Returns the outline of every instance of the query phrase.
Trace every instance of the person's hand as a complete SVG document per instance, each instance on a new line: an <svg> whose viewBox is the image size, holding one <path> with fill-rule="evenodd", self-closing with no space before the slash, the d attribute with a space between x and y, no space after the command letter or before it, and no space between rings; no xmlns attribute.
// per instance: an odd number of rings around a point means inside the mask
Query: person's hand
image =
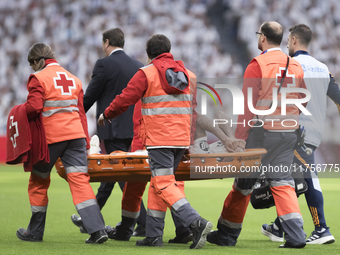
<svg viewBox="0 0 340 255"><path fill-rule="evenodd" d="M100 115L98 119L98 122L97 122L99 126L105 126L105 118L103 113L101 114ZM111 122L108 118L107 121L111 123Z"/></svg>
<svg viewBox="0 0 340 255"><path fill-rule="evenodd" d="M245 146L246 144L245 140L240 139L236 139L236 144L237 148L232 152L243 152L245 150Z"/></svg>
<svg viewBox="0 0 340 255"><path fill-rule="evenodd" d="M243 149L244 150L246 145L246 141L241 139L236 139L237 141L237 147Z"/></svg>
<svg viewBox="0 0 340 255"><path fill-rule="evenodd" d="M244 150L246 143L244 140L240 139L231 138L233 139L228 139L223 142L224 145L228 152L234 152L237 148L241 148L237 150L239 151L240 149Z"/></svg>
<svg viewBox="0 0 340 255"><path fill-rule="evenodd" d="M224 141L223 142L224 146L228 152L233 152L237 147L237 139L229 139L231 138L228 139Z"/></svg>
<svg viewBox="0 0 340 255"><path fill-rule="evenodd" d="M236 152L234 153L239 152L244 152L244 149L243 149L239 147L238 147L232 152Z"/></svg>
<svg viewBox="0 0 340 255"><path fill-rule="evenodd" d="M191 154L190 153L189 149L185 149L185 151L182 157L181 161L187 161L191 159L187 156L187 155Z"/></svg>
<svg viewBox="0 0 340 255"><path fill-rule="evenodd" d="M100 126L105 126L105 120L103 112L102 114L99 115L101 116L99 116L97 124Z"/></svg>

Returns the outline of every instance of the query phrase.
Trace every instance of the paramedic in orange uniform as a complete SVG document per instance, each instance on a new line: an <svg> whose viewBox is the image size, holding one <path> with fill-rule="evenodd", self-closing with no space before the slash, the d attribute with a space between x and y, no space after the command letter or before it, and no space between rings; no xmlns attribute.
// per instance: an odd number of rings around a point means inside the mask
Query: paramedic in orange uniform
<svg viewBox="0 0 340 255"><path fill-rule="evenodd" d="M190 227L193 233L193 242L189 248L201 249L205 244L206 238L212 227L212 223L202 218L190 205L183 192L176 184L174 173L185 151L190 145L190 128L192 108L192 94L189 87L195 77L193 73L186 69L181 61L175 61L170 53L171 43L165 35L155 35L147 41L146 50L148 57L152 61L149 65L140 69L130 81L127 87L110 105L98 119L98 125L105 125L105 119L114 118L126 110L129 105L136 104L141 98L142 106L142 123L140 133L143 138L143 143L148 151L151 174L148 202L146 233L146 238L136 242L137 246L163 246L162 238L164 225L165 212L169 207L180 219L185 227Z"/></svg>
<svg viewBox="0 0 340 255"><path fill-rule="evenodd" d="M146 187L147 183L148 182L132 181L130 182L126 182L123 192L122 203L122 218L120 223L114 228L110 226L106 226L106 230L108 237L115 240L124 241L128 241L133 232L134 222L139 218L142 198ZM133 127L134 135L131 146L131 151L134 152L138 150L143 150L145 148L140 137L140 128L142 116L141 109L141 99L135 105L133 116ZM185 244L192 241L192 234L189 228L184 226L179 219L172 212L172 216L176 229L176 237L169 240L169 243L181 243ZM177 185L184 192L184 181L177 181Z"/></svg>
<svg viewBox="0 0 340 255"><path fill-rule="evenodd" d="M55 59L54 53L48 45L41 43L36 43L29 49L28 60L35 73L31 74L28 80L27 88L29 93L27 98L26 107L27 115L29 120L36 118L39 113L42 113L44 129L45 128L50 157L50 163L39 165L34 165L31 174L29 182L28 191L32 214L30 222L27 229L21 228L17 231L18 238L25 241L43 241L48 200L47 191L50 184L50 173L57 159L60 157L67 173L67 180L69 184L73 199L74 204L83 221L86 228L91 236L85 243L103 243L108 239L105 229L104 221L92 189L89 183L89 176L87 172L87 154L86 150L88 138L87 121L83 105L83 93L81 81L75 76L60 66Z"/></svg>
<svg viewBox="0 0 340 255"><path fill-rule="evenodd" d="M306 235L303 229L303 222L294 188L294 180L291 176L289 170L293 162L295 148L297 136L299 109L294 105L286 105L287 115L281 115L280 103L272 114L258 117L263 120L264 138L260 146L261 141L256 140L259 136L254 134L254 129L247 125L248 121L258 118L248 109L248 105L246 102L244 115L239 115L238 122L246 125L238 124L236 131L236 138L243 139L247 142L246 148L264 147L267 151L263 156L261 161L262 167L286 167L287 171L269 171L265 173L270 185L271 191L276 205L277 213L285 233L286 243L281 247L286 248L302 248L306 245L305 240ZM258 57L254 58L248 66L244 75L243 93L246 99L248 88L252 88L252 102L257 110L267 110L271 107L273 100L273 93L277 93L287 61L287 55L282 52L280 48L283 32L281 25L273 21L263 23L258 32L258 47L262 52ZM260 171L249 178L236 178L231 191L225 200L222 212L218 222L218 230L210 233L207 238L208 242L224 246L234 246L241 231L242 224L253 188ZM282 88L306 88L303 78L304 73L301 66L296 60L289 58L289 64L285 79L282 84ZM289 98L296 99L306 97L297 93L290 93ZM277 90L273 92L273 87Z"/></svg>

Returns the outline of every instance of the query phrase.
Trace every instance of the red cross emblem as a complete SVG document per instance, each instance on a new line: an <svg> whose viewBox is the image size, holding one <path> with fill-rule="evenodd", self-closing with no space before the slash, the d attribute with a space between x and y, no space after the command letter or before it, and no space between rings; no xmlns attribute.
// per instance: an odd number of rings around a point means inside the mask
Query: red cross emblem
<svg viewBox="0 0 340 255"><path fill-rule="evenodd" d="M296 87L295 82L295 74L289 74L287 69L286 76L282 85L282 87L293 88L291 87ZM281 81L285 70L285 67L280 67L279 69L279 73L276 74L276 85L279 86L280 86Z"/></svg>
<svg viewBox="0 0 340 255"><path fill-rule="evenodd" d="M15 122L13 122L14 116L10 116L10 123L8 132L14 148L16 148L17 145L16 140L16 139L19 135L18 129L18 125L17 121Z"/></svg>
<svg viewBox="0 0 340 255"><path fill-rule="evenodd" d="M61 94L64 95L71 95L71 90L76 88L75 82L73 78L69 78L66 73L67 72L57 72L58 77L53 77L55 89L61 89Z"/></svg>

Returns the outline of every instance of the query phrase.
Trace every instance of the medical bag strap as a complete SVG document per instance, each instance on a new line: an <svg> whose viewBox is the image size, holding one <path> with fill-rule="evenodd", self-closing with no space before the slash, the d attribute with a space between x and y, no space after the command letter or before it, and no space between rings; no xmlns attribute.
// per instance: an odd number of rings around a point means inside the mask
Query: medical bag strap
<svg viewBox="0 0 340 255"><path fill-rule="evenodd" d="M281 80L279 88L277 92L277 96L278 95L283 84L284 80L285 79L289 64L290 59L288 55L287 57L287 62L286 67ZM270 110L271 107L273 102L272 101L269 107ZM256 115L257 119L259 119L258 115Z"/></svg>

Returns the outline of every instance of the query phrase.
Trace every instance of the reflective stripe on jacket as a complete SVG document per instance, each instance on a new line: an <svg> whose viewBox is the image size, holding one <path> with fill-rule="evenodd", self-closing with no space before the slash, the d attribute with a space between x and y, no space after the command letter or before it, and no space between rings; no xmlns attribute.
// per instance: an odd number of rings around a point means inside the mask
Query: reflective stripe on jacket
<svg viewBox="0 0 340 255"><path fill-rule="evenodd" d="M42 114L48 144L86 137L80 119L78 105L78 96L82 88L81 81L76 77L56 63L52 63L47 65L44 69L31 75L36 77L43 88L45 93L45 98Z"/></svg>
<svg viewBox="0 0 340 255"><path fill-rule="evenodd" d="M191 84L190 79L196 79L195 75L191 72L187 70L189 75L189 86L183 90L183 93L179 94L167 94L162 88L158 71L155 66L152 64L141 69L146 75L148 83L148 88L141 100L142 104L142 123L140 132L143 143L147 146L190 146L190 131L191 125L192 103L193 98L190 89Z"/></svg>

